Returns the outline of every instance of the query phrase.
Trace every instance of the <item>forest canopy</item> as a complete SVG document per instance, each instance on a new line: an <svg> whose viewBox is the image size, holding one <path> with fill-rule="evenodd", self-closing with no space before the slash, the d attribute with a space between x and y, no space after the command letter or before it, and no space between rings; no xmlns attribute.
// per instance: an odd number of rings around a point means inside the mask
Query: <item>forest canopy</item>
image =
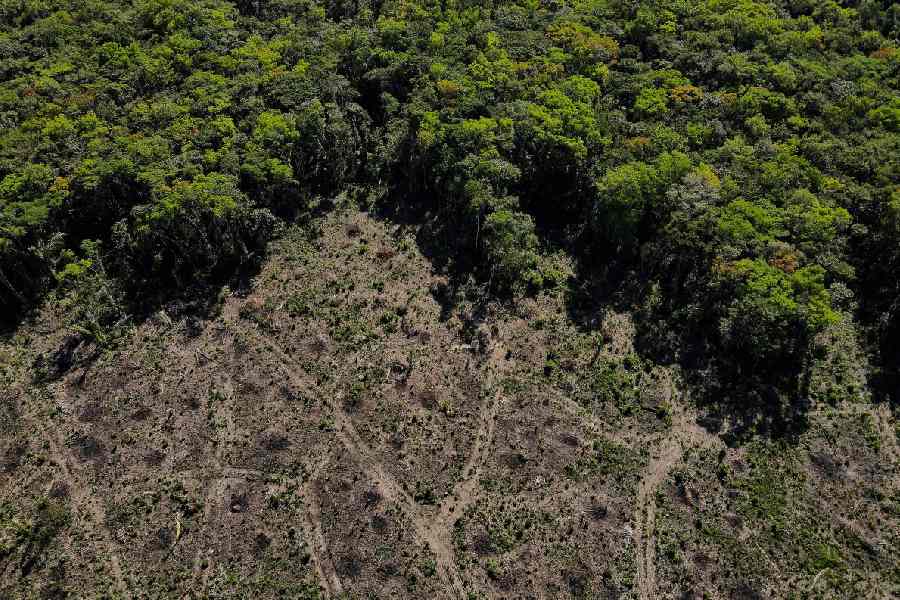
<svg viewBox="0 0 900 600"><path fill-rule="evenodd" d="M306 213L314 199L345 193L388 211L411 207L447 234L447 256L470 269L497 297L518 296L560 287L583 288L561 276L547 256L560 248L582 265L583 276L613 288L627 286L658 351L679 359L705 361L790 395L820 333L845 320L864 330L886 375L897 369L900 328L900 5L888 0L647 0L519 0L515 1L345 0L0 0L0 305L7 320L16 321L47 296L76 293L107 308L90 312L88 331L98 332L169 297L194 293L258 261L279 223Z"/></svg>

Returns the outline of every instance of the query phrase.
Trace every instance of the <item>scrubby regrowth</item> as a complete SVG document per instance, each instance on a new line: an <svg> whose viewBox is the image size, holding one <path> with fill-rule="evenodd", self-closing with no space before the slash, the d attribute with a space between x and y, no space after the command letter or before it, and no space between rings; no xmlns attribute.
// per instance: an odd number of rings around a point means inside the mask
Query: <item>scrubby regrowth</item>
<svg viewBox="0 0 900 600"><path fill-rule="evenodd" d="M0 597L598 598L900 597L900 307L900 5L885 0L513 1L335 0L0 0Z"/></svg>

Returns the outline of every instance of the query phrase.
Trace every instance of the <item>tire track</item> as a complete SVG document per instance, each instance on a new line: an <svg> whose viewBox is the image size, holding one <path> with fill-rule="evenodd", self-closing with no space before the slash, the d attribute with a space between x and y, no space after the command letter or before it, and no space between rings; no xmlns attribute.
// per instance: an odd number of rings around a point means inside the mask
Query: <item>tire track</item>
<svg viewBox="0 0 900 600"><path fill-rule="evenodd" d="M412 524L418 537L427 543L435 556L436 562L443 574L444 583L454 592L454 597L462 598L466 596L465 588L449 539L449 533L443 530L439 523L431 521L428 517L422 514L422 510L413 498L393 476L386 470L367 445L360 437L348 415L336 407L335 412L335 422L338 436L359 466L375 475L376 483L385 498L399 505Z"/></svg>
<svg viewBox="0 0 900 600"><path fill-rule="evenodd" d="M233 390L229 378L224 386L220 381L215 390L224 406L212 406L213 389L207 394L206 405L207 415L213 412L224 419L224 424L214 423L215 429L214 440L216 444L214 456L213 473L211 477L203 477L204 485L204 523L208 525L212 520L217 506L220 510L224 493L224 483L227 478L224 466L227 453L227 448L234 436L233 401ZM203 559L203 546L197 549L194 561L193 572L194 580L199 583L199 588L205 592L208 588L210 569L202 569ZM221 393L221 387L226 387L228 391ZM218 497L218 502L213 500ZM205 474L209 474L208 468Z"/></svg>
<svg viewBox="0 0 900 600"><path fill-rule="evenodd" d="M656 596L655 548L656 542L653 529L655 521L655 493L670 471L680 459L682 455L682 449L676 438L670 435L664 442L659 454L647 467L638 487L636 503L634 537L637 568L636 580L640 600L650 600Z"/></svg>
<svg viewBox="0 0 900 600"><path fill-rule="evenodd" d="M322 528L321 510L317 494L311 482L301 488L306 499L307 509L304 513L304 519L309 535L309 544L315 567L318 576L330 597L335 597L343 593L342 585L332 560Z"/></svg>
<svg viewBox="0 0 900 600"><path fill-rule="evenodd" d="M204 523L207 525L211 522L214 516L214 507L220 507L222 502L214 502L212 498L216 497L221 498L224 494L224 487L225 477L217 473L208 479L205 487L204 502ZM202 545L197 550L194 563L194 574L195 580L199 580L199 589L205 593L209 585L209 579L210 569L202 569L203 557L203 549Z"/></svg>
<svg viewBox="0 0 900 600"><path fill-rule="evenodd" d="M357 464L371 475L385 498L401 507L404 514L410 521L418 538L428 544L433 554L444 585L453 598L466 598L466 590L450 544L449 533L426 515L412 497L376 457L372 450L360 436L350 417L339 404L331 400L326 400L327 405L332 409L336 436ZM297 375L304 370L287 354L276 340L269 337L264 345L257 332L250 332L253 337L278 358L279 367L293 386L301 389L316 388L315 383ZM289 369L286 365L291 365L294 369Z"/></svg>
<svg viewBox="0 0 900 600"><path fill-rule="evenodd" d="M673 467L682 459L686 448L702 446L716 439L695 423L686 409L672 402L676 416L668 433L660 445L658 453L646 467L638 487L635 507L633 535L637 567L636 584L639 600L652 600L658 597L657 588L655 560L656 556L655 517L656 502L655 495Z"/></svg>
<svg viewBox="0 0 900 600"><path fill-rule="evenodd" d="M481 472L494 441L497 417L503 398L500 386L500 373L503 369L502 361L506 353L506 348L499 342L495 342L483 369L492 375L488 378L497 389L493 394L486 394L479 412L479 427L475 434L472 450L462 470L463 479L455 485L452 491L453 500L443 506L438 516L438 522L447 532L452 528L454 519L479 498L478 488Z"/></svg>
<svg viewBox="0 0 900 600"><path fill-rule="evenodd" d="M317 495L311 482L306 484L293 477L287 476L280 472L224 465L213 469L204 468L179 470L173 474L179 478L192 478L208 481L204 518L207 523L212 519L212 506L221 506L224 501L224 489L222 485L226 480L233 479L252 481L278 480L283 488L299 491L305 502L307 509L303 512L304 528L307 532L307 540L318 579L331 598L344 592L332 560L330 560L326 542L321 529L321 513ZM203 549L199 548L195 561L195 578L200 580L202 591L208 588L208 575L199 571ZM219 496L219 502L209 502L213 495Z"/></svg>
<svg viewBox="0 0 900 600"><path fill-rule="evenodd" d="M499 391L492 395L488 396L479 413L481 424L475 435L472 452L463 468L463 479L455 485L452 491L453 500L442 507L438 517L439 523L445 527L451 526L453 520L478 498L478 487L482 468L486 461L487 454L493 444L498 410L502 398Z"/></svg>
<svg viewBox="0 0 900 600"><path fill-rule="evenodd" d="M99 534L101 543L99 548L94 544L95 554L99 557L105 557L108 563L109 569L116 591L123 597L127 597L128 589L121 562L116 550L116 546L110 536L106 525L107 519L106 512L102 505L102 501L91 492L78 467L72 462L70 450L61 437L58 429L50 430L46 424L52 419L47 416L38 420L40 428L50 447L52 454L60 457L59 466L64 480L69 489L69 497L73 505L79 506L89 514L92 520L96 523L96 527L93 531Z"/></svg>

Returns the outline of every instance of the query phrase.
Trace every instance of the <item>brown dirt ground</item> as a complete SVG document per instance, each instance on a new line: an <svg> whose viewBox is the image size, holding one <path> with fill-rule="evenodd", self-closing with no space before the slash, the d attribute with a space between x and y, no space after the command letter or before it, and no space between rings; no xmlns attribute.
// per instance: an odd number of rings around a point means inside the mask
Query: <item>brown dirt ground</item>
<svg viewBox="0 0 900 600"><path fill-rule="evenodd" d="M36 383L32 365L65 345L67 332L56 327L50 312L0 345L3 392L0 503L6 524L0 547L17 548L14 554L0 554L0 597L111 597L134 598L534 598L667 597L671 571L658 565L657 504L692 451L726 452L720 440L696 425L696 416L672 369L621 367L641 388L620 402L599 401L593 367L600 362L619 364L633 354L633 329L627 314L598 315L598 333L569 322L561 296L549 294L511 306L490 306L478 320L465 300L447 314L434 292L447 282L418 251L410 231L353 210L338 210L308 229L293 228L275 247L248 294L224 293L219 313L197 327L176 310L163 311L138 326L120 346L88 362L91 348L77 348L74 367L57 380ZM21 549L6 538L30 524L52 523L57 512L66 516L48 544ZM740 459L740 449L728 449L725 461ZM884 447L897 459L896 442ZM886 415L877 424L888 431Z"/></svg>

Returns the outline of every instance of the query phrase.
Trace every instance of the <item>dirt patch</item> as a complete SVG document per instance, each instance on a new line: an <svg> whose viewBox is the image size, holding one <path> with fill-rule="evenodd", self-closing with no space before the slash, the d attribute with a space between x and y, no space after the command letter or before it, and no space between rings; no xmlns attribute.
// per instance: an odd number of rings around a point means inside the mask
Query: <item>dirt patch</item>
<svg viewBox="0 0 900 600"><path fill-rule="evenodd" d="M239 294L224 292L219 312L199 322L175 307L138 326L130 339L85 365L85 345L59 331L18 352L13 399L16 422L2 453L2 500L51 498L67 509L71 524L63 529L48 561L72 565L67 572L87 594L113 591L126 598L154 589L176 597L291 597L492 598L667 597L668 590L723 598L737 588L730 581L717 588L723 550L712 545L681 547L671 540L693 539L698 514L715 516L716 534L740 540L758 540L751 511L787 502L778 495L749 499L774 487L756 485L761 460L747 450L727 449L698 425L675 369L651 364L634 353L634 328L628 313L591 314L572 322L563 297L550 292L520 303L479 304L454 288L416 248L414 232L351 210L334 212L310 229L292 228L274 247L255 283ZM830 492L817 511L848 515L867 510L865 519L828 519L827 525L855 543L872 566L890 558L883 533L864 524L890 520L893 497L863 493L896 485L897 444L885 442L892 416L859 408L855 414L823 416L811 425L826 436L803 440L802 485ZM719 489L684 475L695 462L715 478L731 477L732 487ZM809 551L826 564L844 564L856 556L835 555L826 541ZM663 527L670 512L692 527L671 535ZM51 578L49 569L34 568L31 577ZM34 367L55 376L35 380ZM673 556L688 566L676 572ZM754 549L758 563L770 555Z"/></svg>

